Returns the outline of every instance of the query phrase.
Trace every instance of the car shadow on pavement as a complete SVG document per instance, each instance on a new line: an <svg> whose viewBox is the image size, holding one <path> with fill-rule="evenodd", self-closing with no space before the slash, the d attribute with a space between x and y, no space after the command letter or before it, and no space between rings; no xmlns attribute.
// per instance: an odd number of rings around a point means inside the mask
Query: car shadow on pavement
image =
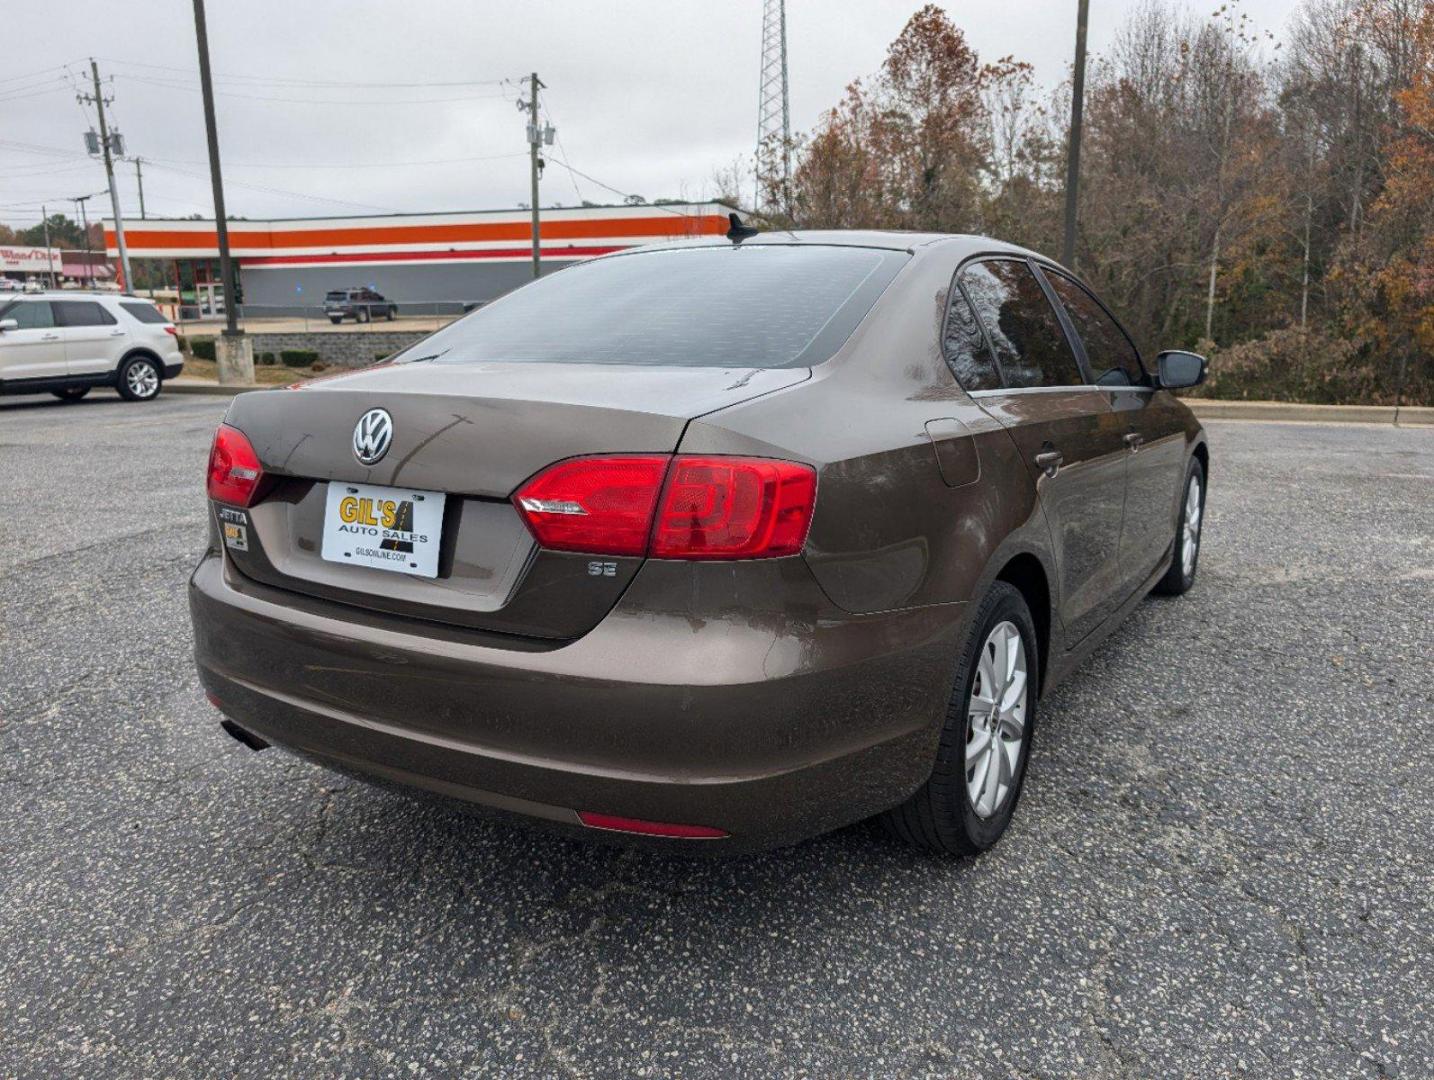
<svg viewBox="0 0 1434 1080"><path fill-rule="evenodd" d="M32 396L26 395L10 399L0 398L0 412L7 411L19 412L48 408L70 410L112 406L127 406L133 404L122 398L115 391L99 391L76 401L67 401L56 398L49 394Z"/></svg>

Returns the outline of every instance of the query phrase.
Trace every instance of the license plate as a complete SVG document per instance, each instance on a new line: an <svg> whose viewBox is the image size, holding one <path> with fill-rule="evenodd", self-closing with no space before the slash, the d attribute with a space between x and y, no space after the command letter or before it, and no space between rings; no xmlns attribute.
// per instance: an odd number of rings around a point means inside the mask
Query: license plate
<svg viewBox="0 0 1434 1080"><path fill-rule="evenodd" d="M328 486L321 555L325 560L411 574L431 578L436 577L445 495L441 493L368 485L330 482Z"/></svg>

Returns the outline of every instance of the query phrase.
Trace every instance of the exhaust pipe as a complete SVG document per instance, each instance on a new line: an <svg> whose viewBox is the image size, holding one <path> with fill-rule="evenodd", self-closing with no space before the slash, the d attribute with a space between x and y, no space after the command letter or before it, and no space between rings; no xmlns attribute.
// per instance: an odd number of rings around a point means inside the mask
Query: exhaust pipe
<svg viewBox="0 0 1434 1080"><path fill-rule="evenodd" d="M226 718L220 720L220 725L224 731L237 741L256 752L269 748L270 744L263 739L242 727L230 719Z"/></svg>
<svg viewBox="0 0 1434 1080"><path fill-rule="evenodd" d="M245 729L229 718L223 717L220 721L221 728L234 739L254 751L261 751L268 748L271 744L255 734ZM224 706L218 696L213 691L205 690L205 697L212 706L222 711Z"/></svg>

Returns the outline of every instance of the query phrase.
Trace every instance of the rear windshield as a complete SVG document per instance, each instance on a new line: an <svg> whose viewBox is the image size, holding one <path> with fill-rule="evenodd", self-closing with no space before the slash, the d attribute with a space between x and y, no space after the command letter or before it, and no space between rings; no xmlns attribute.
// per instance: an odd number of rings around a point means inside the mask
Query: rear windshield
<svg viewBox="0 0 1434 1080"><path fill-rule="evenodd" d="M410 348L400 361L441 354L441 362L516 361L667 366L776 368L812 365L827 359L843 344L908 257L902 251L782 244L643 252L580 263L533 282L484 307Z"/></svg>
<svg viewBox="0 0 1434 1080"><path fill-rule="evenodd" d="M137 301L126 301L119 304L121 308L141 323L152 324L158 324L168 322L167 318L151 304Z"/></svg>
<svg viewBox="0 0 1434 1080"><path fill-rule="evenodd" d="M347 299L348 295L347 291L331 291L326 294L326 301L343 301Z"/></svg>

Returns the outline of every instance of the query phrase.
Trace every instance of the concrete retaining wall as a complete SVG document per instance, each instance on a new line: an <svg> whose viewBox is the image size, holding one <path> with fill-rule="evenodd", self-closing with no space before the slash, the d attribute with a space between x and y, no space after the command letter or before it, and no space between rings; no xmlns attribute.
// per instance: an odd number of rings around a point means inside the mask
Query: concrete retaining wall
<svg viewBox="0 0 1434 1080"><path fill-rule="evenodd" d="M255 363L259 363L262 353L272 353L277 363L282 351L310 351L318 353L320 359L325 365L349 368L364 367L427 336L429 331L396 331L250 333Z"/></svg>

